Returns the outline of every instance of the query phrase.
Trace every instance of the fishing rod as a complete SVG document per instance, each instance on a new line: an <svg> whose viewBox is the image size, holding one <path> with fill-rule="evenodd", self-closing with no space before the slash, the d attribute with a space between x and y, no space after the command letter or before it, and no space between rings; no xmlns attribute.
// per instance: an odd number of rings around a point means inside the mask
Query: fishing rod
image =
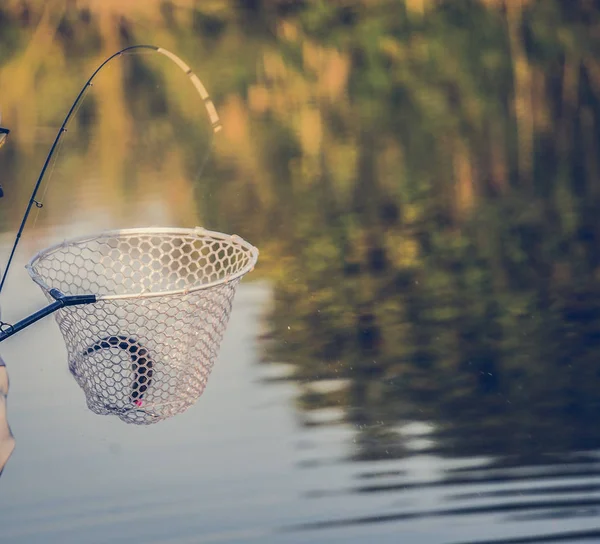
<svg viewBox="0 0 600 544"><path fill-rule="evenodd" d="M201 97L211 123L213 134L219 132L222 127L217 111L206 89L198 77L184 61L172 52L158 46L141 44L126 47L115 53L102 62L89 78L77 96L60 127L40 172L29 200L14 241L0 284L0 294L4 286L8 273L31 211L34 205L38 208L43 208L43 203L37 200L37 195L51 160L63 135L67 131L66 127L73 114L98 73L113 59L135 50L147 50L156 52L165 56L173 62L187 75ZM52 289L50 295L55 299L52 303L13 325L3 322L0 318L0 342L48 315L64 307L96 303L96 295L66 295L57 289ZM11 131L0 127L0 146L5 142L7 134ZM0 197L4 195L0 187ZM210 151L210 146L205 158L207 158Z"/></svg>
<svg viewBox="0 0 600 544"><path fill-rule="evenodd" d="M0 284L0 293L2 292L9 270L32 208L35 204L37 208L43 207L43 203L39 202L36 197L52 157L63 135L67 131L66 127L71 117L74 112L98 73L113 59L131 51L144 49L154 51L165 56L175 63L189 78L203 100L213 128L213 134L221 130L220 120L213 103L203 84L186 63L175 54L163 48L152 45L133 45L122 49L109 57L97 68L87 81L76 98L66 116L57 134L44 163L28 203L8 259ZM0 147L4 141L9 131L0 127ZM0 187L0 198L3 193Z"/></svg>

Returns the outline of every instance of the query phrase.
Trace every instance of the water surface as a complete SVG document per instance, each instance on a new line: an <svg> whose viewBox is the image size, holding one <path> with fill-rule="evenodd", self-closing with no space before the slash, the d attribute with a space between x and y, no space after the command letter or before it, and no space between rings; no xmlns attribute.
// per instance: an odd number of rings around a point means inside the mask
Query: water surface
<svg viewBox="0 0 600 544"><path fill-rule="evenodd" d="M599 122L598 12L592 3L557 1L357 1L343 3L237 2L82 2L52 9L44 2L8 1L0 7L0 110L12 134L0 153L0 181L7 195L0 203L1 254L6 255L40 166L73 98L97 64L122 46L149 42L177 52L202 79L217 107L224 129L212 140L206 112L184 74L156 55L130 55L103 70L70 125L27 229L2 299L2 319L13 321L45 303L22 267L36 251L66 237L112 228L198 225L242 236L262 250L258 267L241 285L218 361L201 400L183 415L144 429L90 413L67 368L65 348L51 317L1 345L11 381L7 416L17 444L0 480L0 534L2 542L413 542L439 544L578 542L600 540L600 415Z"/></svg>

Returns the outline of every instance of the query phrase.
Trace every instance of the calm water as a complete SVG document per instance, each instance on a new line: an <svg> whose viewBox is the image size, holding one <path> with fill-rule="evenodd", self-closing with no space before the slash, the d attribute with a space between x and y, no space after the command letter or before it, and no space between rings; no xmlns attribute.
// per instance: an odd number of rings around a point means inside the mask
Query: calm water
<svg viewBox="0 0 600 544"><path fill-rule="evenodd" d="M62 119L87 77L104 58L128 44L157 44L180 55L204 82L222 119L223 130L212 139L207 114L187 78L165 59L152 54L122 56L101 72L69 126L39 197L45 207L34 210L2 297L2 319L13 322L45 304L44 298L22 267L35 252L61 239L111 228L196 225L241 235L262 250L258 268L241 283L221 352L203 396L192 409L166 422L142 428L92 414L67 368L66 351L54 319L46 319L1 345L10 381L6 410L16 446L0 478L0 541L9 543L396 542L443 544L577 542L600 541L600 187L600 66L597 59L600 14L589 1L369 0L339 3L249 2L176 2L87 0L57 8L44 1L7 0L0 5L0 113L12 135L0 152L0 255L6 256L33 184ZM13 444L4 423L5 367L0 367L0 463Z"/></svg>

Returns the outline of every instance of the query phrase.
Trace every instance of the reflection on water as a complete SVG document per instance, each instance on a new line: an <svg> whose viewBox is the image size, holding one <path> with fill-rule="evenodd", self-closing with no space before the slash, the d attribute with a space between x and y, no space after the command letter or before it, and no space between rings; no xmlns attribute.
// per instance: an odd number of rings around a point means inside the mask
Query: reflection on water
<svg viewBox="0 0 600 544"><path fill-rule="evenodd" d="M277 397L277 415L256 406L244 414L250 433L231 417L214 412L214 423L263 470L259 478L240 468L233 483L225 466L213 475L231 504L206 534L220 534L224 541L272 540L277 542L352 541L465 542L534 542L598 540L600 417L600 240L598 171L600 100L597 7L583 0L354 1L345 3L233 2L104 2L88 1L57 11L26 0L0 7L0 106L11 135L0 158L3 185L7 191L0 217L1 229L13 229L48 144L81 83L99 59L130 43L154 43L175 51L198 72L213 98L223 124L204 174L197 179L210 128L185 77L148 56L124 57L102 76L76 116L63 145L40 213L21 250L25 255L77 224L105 228L154 224L201 225L243 236L262 249L257 273L273 289L260 341L262 363L240 354L239 369L230 379L255 399ZM253 521L245 516L236 491L279 505L255 509ZM153 489L170 489L172 501L182 496L163 479ZM155 514L191 524L189 515ZM175 538L196 538L183 530Z"/></svg>

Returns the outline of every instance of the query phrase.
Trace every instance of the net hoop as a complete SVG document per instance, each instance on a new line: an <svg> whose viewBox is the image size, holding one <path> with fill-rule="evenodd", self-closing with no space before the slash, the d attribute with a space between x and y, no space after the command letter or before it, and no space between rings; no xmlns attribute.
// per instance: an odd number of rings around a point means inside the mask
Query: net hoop
<svg viewBox="0 0 600 544"><path fill-rule="evenodd" d="M167 227L159 228L143 228L121 229L104 231L98 234L88 235L67 239L43 249L33 256L25 267L33 281L43 290L47 292L52 289L36 271L35 266L40 260L68 246L93 241L104 238L112 238L135 235L179 235L183 236L208 237L231 242L240 246L248 252L250 256L249 262L234 273L224 278L192 287L150 292L143 290L138 292L118 295L103 295L97 294L96 298L98 301L105 300L112 300L184 295L198 291L212 288L223 283L239 279L254 269L259 255L258 249L237 235L230 235L215 231L211 231L201 227L196 227L191 229Z"/></svg>

